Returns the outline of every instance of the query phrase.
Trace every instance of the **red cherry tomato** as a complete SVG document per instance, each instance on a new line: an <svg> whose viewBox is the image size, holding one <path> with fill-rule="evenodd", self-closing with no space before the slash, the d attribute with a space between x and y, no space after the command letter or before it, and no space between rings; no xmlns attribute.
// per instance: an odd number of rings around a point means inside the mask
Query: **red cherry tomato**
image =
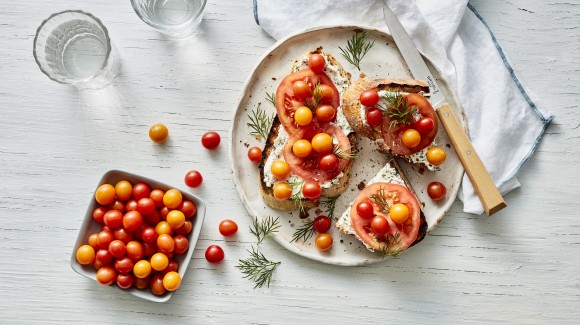
<svg viewBox="0 0 580 325"><path fill-rule="evenodd" d="M177 209L179 210L185 215L186 219L191 219L195 214L197 210L196 205L192 201L184 200L178 207Z"/></svg>
<svg viewBox="0 0 580 325"><path fill-rule="evenodd" d="M219 145L221 140L220 136L217 132L211 131L210 132L206 132L202 137L201 141L203 146L208 150L212 150L216 149Z"/></svg>
<svg viewBox="0 0 580 325"><path fill-rule="evenodd" d="M126 248L125 243L119 240L113 240L109 245L109 251L114 258L120 258L124 256L126 252Z"/></svg>
<svg viewBox="0 0 580 325"><path fill-rule="evenodd" d="M185 236L181 235L178 235L173 238L175 246L174 250L175 254L183 254L188 251L189 245L189 241Z"/></svg>
<svg viewBox="0 0 580 325"><path fill-rule="evenodd" d="M138 211L143 215L147 215L151 214L155 212L155 201L149 197L145 197L147 198L143 198L139 199L137 203L138 203L137 210Z"/></svg>
<svg viewBox="0 0 580 325"><path fill-rule="evenodd" d="M334 94L334 92L333 88L328 85L322 84L319 87L318 93L320 97L320 102L323 103L327 104L331 102L333 98Z"/></svg>
<svg viewBox="0 0 580 325"><path fill-rule="evenodd" d="M97 234L97 242L100 248L108 249L109 244L114 240L114 236L112 232L103 230Z"/></svg>
<svg viewBox="0 0 580 325"><path fill-rule="evenodd" d="M107 208L103 207L98 207L94 210L93 215L93 219L98 223L103 223L103 219L106 212L107 212Z"/></svg>
<svg viewBox="0 0 580 325"><path fill-rule="evenodd" d="M195 188L199 187L201 184L203 180L202 174L195 170L191 170L186 174L185 179L185 184L190 187Z"/></svg>
<svg viewBox="0 0 580 325"><path fill-rule="evenodd" d="M147 184L141 183L137 183L133 188L133 196L135 200L139 200L142 198L149 197L151 191L149 186Z"/></svg>
<svg viewBox="0 0 580 325"><path fill-rule="evenodd" d="M378 215L380 216L375 216L371 221L371 227L374 233L377 235L381 236L387 233L389 229L389 225L387 220L385 217Z"/></svg>
<svg viewBox="0 0 580 325"><path fill-rule="evenodd" d="M222 262L224 258L224 252L222 248L220 246L216 245L211 245L206 249L205 256L206 260L211 263L214 264L218 264Z"/></svg>
<svg viewBox="0 0 580 325"><path fill-rule="evenodd" d="M115 229L121 227L123 222L123 215L120 211L116 210L110 210L105 213L103 220L105 225L111 229Z"/></svg>
<svg viewBox="0 0 580 325"><path fill-rule="evenodd" d="M435 124L434 123L433 119L432 119L428 117L423 117L416 122L415 128L421 135L425 135L429 133L433 130Z"/></svg>
<svg viewBox="0 0 580 325"><path fill-rule="evenodd" d="M167 292L167 291L163 285L163 275L158 274L154 276L151 280L150 284L149 284L151 292L156 295L161 295Z"/></svg>
<svg viewBox="0 0 580 325"><path fill-rule="evenodd" d="M248 157L253 163L258 164L260 163L262 154L262 150L260 148L256 147L251 147L248 151Z"/></svg>
<svg viewBox="0 0 580 325"><path fill-rule="evenodd" d="M298 80L293 83L292 88L294 95L295 98L300 101L304 101L305 98L308 98L312 96L312 92L310 87L308 83L302 80Z"/></svg>
<svg viewBox="0 0 580 325"><path fill-rule="evenodd" d="M318 233L327 233L329 230L331 226L331 222L330 218L320 215L322 216L319 216L314 220L313 225L314 230Z"/></svg>
<svg viewBox="0 0 580 325"><path fill-rule="evenodd" d="M113 260L113 257L108 249L100 249L96 252L95 259L98 260L100 262L101 266L103 266L111 264Z"/></svg>
<svg viewBox="0 0 580 325"><path fill-rule="evenodd" d="M136 211L128 211L123 217L122 221L123 225L126 229L130 231L134 231L138 229L141 225L143 221L143 218L140 212Z"/></svg>
<svg viewBox="0 0 580 325"><path fill-rule="evenodd" d="M132 200L127 201L125 205L125 209L128 213L128 211L133 211L137 210L138 204L136 200L132 199Z"/></svg>
<svg viewBox="0 0 580 325"><path fill-rule="evenodd" d="M175 230L176 233L180 235L187 235L192 230L193 226L191 221L187 220L186 220L184 224L179 228Z"/></svg>
<svg viewBox="0 0 580 325"><path fill-rule="evenodd" d="M124 228L119 228L114 231L114 238L117 240L119 240L126 244L132 240L134 236L133 233Z"/></svg>
<svg viewBox="0 0 580 325"><path fill-rule="evenodd" d="M112 284L115 282L117 275L116 270L109 266L102 266L97 272L96 277L98 282L103 285L107 286Z"/></svg>
<svg viewBox="0 0 580 325"><path fill-rule="evenodd" d="M333 171L338 167L339 161L338 157L334 154L331 153L324 156L320 158L319 164L319 168L325 172L329 172Z"/></svg>
<svg viewBox="0 0 580 325"><path fill-rule="evenodd" d="M372 205L368 200L364 200L358 204L356 208L358 213L361 217L365 219L369 219L373 218L374 214L374 209Z"/></svg>
<svg viewBox="0 0 580 325"><path fill-rule="evenodd" d="M438 182L433 182L428 185L427 190L429 196L432 200L436 201L440 200L444 198L446 194L446 188L442 183Z"/></svg>
<svg viewBox="0 0 580 325"><path fill-rule="evenodd" d="M326 61L324 57L320 54L311 54L308 61L309 67L313 72L318 73L322 73L324 70L326 63Z"/></svg>
<svg viewBox="0 0 580 325"><path fill-rule="evenodd" d="M331 105L324 104L326 105L321 105L316 108L315 113L319 121L325 122L329 122L333 120L335 116L336 112L335 108Z"/></svg>
<svg viewBox="0 0 580 325"><path fill-rule="evenodd" d="M221 221L219 225L219 232L224 236L229 237L227 236L232 236L236 233L238 229L238 225L232 220L227 219L222 221Z"/></svg>
<svg viewBox="0 0 580 325"><path fill-rule="evenodd" d="M116 199L112 204L108 205L108 208L112 210L117 210L124 214L125 210L125 205L123 201Z"/></svg>
<svg viewBox="0 0 580 325"><path fill-rule="evenodd" d="M118 274L116 279L116 283L118 287L124 289L128 289L132 287L135 281L135 280L132 275L128 274Z"/></svg>
<svg viewBox="0 0 580 325"><path fill-rule="evenodd" d="M140 242L136 241L130 241L130 242L126 244L126 255L130 258L134 260L139 260L143 257L144 251L143 245Z"/></svg>
<svg viewBox="0 0 580 325"><path fill-rule="evenodd" d="M305 198L313 200L313 199L317 199L321 195L322 189L319 183L314 181L308 181L303 184L302 189L302 193Z"/></svg>
<svg viewBox="0 0 580 325"><path fill-rule="evenodd" d="M155 206L155 207L159 208L163 206L163 197L165 193L162 190L156 189L152 191L151 192L149 196L154 202Z"/></svg>
<svg viewBox="0 0 580 325"><path fill-rule="evenodd" d="M373 107L373 108L368 109L366 113L366 120L369 125L369 126L374 127L381 125L383 121L383 115L381 110L377 108Z"/></svg>
<svg viewBox="0 0 580 325"><path fill-rule="evenodd" d="M130 258L128 256L124 256L124 257L117 259L114 264L115 269L120 273L128 273L132 271L134 266L134 261Z"/></svg>
<svg viewBox="0 0 580 325"><path fill-rule="evenodd" d="M377 104L379 100L379 96L377 92L373 90L368 90L363 92L362 92L359 99L360 99L361 104L367 107L371 107L376 105Z"/></svg>
<svg viewBox="0 0 580 325"><path fill-rule="evenodd" d="M146 243L152 243L156 242L158 235L158 234L153 227L147 227L143 229L141 235L142 241Z"/></svg>

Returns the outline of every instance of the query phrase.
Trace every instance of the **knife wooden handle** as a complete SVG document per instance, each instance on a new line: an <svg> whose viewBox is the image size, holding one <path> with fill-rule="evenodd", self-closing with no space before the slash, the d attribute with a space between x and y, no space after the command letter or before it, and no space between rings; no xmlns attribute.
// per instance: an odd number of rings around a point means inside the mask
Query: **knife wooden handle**
<svg viewBox="0 0 580 325"><path fill-rule="evenodd" d="M504 208L506 204L501 194L497 188L488 172L472 145L466 134L449 105L446 103L436 109L439 118L444 127L465 170L475 189L487 215L490 216Z"/></svg>

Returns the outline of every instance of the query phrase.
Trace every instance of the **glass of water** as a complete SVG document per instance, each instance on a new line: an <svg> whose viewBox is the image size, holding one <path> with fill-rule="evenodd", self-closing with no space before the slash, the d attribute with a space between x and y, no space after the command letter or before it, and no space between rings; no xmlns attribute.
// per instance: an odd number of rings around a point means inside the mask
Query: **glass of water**
<svg viewBox="0 0 580 325"><path fill-rule="evenodd" d="M43 22L38 29L34 41L34 57L42 72L51 79L60 83L73 85L82 88L99 88L110 83L119 72L120 62L118 55L111 43L107 29L97 17L81 11L65 11L52 15Z"/></svg>
<svg viewBox="0 0 580 325"><path fill-rule="evenodd" d="M131 0L132 5L136 13L145 23L157 29L161 32L171 37L180 38L186 37L194 33L199 26L202 20L207 0Z"/></svg>

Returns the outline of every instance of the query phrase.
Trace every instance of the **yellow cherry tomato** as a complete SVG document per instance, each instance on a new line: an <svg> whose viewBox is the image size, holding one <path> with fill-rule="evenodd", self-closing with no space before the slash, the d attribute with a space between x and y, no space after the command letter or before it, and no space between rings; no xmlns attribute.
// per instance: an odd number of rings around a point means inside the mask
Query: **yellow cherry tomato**
<svg viewBox="0 0 580 325"><path fill-rule="evenodd" d="M157 143L161 143L165 142L168 136L168 129L164 124L158 123L153 125L152 125L149 131L149 136L151 140Z"/></svg>
<svg viewBox="0 0 580 325"><path fill-rule="evenodd" d="M326 154L332 152L333 147L332 138L329 134L325 133L317 133L312 139L312 148L318 153L322 154Z"/></svg>
<svg viewBox="0 0 580 325"><path fill-rule="evenodd" d="M330 249L333 243L333 239L331 235L327 233L321 233L317 235L315 242L317 248L322 251L326 251Z"/></svg>
<svg viewBox="0 0 580 325"><path fill-rule="evenodd" d="M171 228L176 229L182 227L185 222L185 217L184 213L178 210L172 210L167 214L166 221L170 226Z"/></svg>
<svg viewBox="0 0 580 325"><path fill-rule="evenodd" d="M174 291L178 289L181 283L181 278L179 274L178 273L174 271L170 271L164 276L163 281L163 285L167 291Z"/></svg>
<svg viewBox="0 0 580 325"><path fill-rule="evenodd" d="M273 189L273 193L274 197L278 200L288 200L292 195L292 190L291 185L285 182L281 182L274 185Z"/></svg>
<svg viewBox="0 0 580 325"><path fill-rule="evenodd" d="M115 199L116 194L115 189L111 184L104 184L100 186L99 187L95 193L95 198L98 203L102 205L107 205L113 203Z"/></svg>
<svg viewBox="0 0 580 325"><path fill-rule="evenodd" d="M299 108L294 112L294 119L296 123L300 126L305 126L311 123L313 118L313 115L311 110L307 107L304 106Z"/></svg>
<svg viewBox="0 0 580 325"><path fill-rule="evenodd" d="M170 209L175 209L181 204L182 200L182 195L180 191L176 189L170 189L165 193L163 197L163 201L164 205L168 207Z"/></svg>
<svg viewBox="0 0 580 325"><path fill-rule="evenodd" d="M408 219L409 215L409 210L408 208L405 204L399 203L392 205L390 209L390 216L393 221L400 224L404 222Z"/></svg>
<svg viewBox="0 0 580 325"><path fill-rule="evenodd" d="M152 270L150 262L146 260L140 260L134 264L133 270L133 274L138 278L144 278L150 275Z"/></svg>
<svg viewBox="0 0 580 325"><path fill-rule="evenodd" d="M163 253L159 252L152 255L150 259L150 264L152 269L156 271L161 271L165 269L168 266L169 262L169 258Z"/></svg>
<svg viewBox="0 0 580 325"><path fill-rule="evenodd" d="M428 162L434 165L441 165L446 159L446 153L442 148L438 147L431 147L427 152L427 158Z"/></svg>
<svg viewBox="0 0 580 325"><path fill-rule="evenodd" d="M279 180L283 180L287 178L289 176L290 172L290 168L288 164L285 161L281 160L275 160L271 166L271 171L275 178Z"/></svg>
<svg viewBox="0 0 580 325"><path fill-rule="evenodd" d="M123 181L119 181L115 186L115 189L117 196L118 199L124 201L128 200L132 197L133 187L131 183L125 180L121 180Z"/></svg>
<svg viewBox="0 0 580 325"><path fill-rule="evenodd" d="M417 130L413 129L408 129L406 130L405 130L401 138L401 142L407 147L410 148L414 148L418 146L421 141L421 136L419 132Z"/></svg>
<svg viewBox="0 0 580 325"><path fill-rule="evenodd" d="M304 158L309 156L311 154L312 150L312 146L310 142L306 140L302 139L297 141L293 144L292 150L295 155L300 158Z"/></svg>
<svg viewBox="0 0 580 325"><path fill-rule="evenodd" d="M166 234L171 235L173 234L173 229L169 224L167 221L159 221L155 227L155 230L158 235Z"/></svg>
<svg viewBox="0 0 580 325"><path fill-rule="evenodd" d="M76 253L76 258L79 263L84 265L91 264L93 261L95 257L95 252L94 248L89 245L84 245L80 246Z"/></svg>

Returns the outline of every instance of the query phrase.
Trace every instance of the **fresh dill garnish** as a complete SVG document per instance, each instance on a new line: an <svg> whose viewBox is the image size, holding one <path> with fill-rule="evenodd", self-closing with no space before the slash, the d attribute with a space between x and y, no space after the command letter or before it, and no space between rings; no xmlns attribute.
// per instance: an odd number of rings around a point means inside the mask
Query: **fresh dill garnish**
<svg viewBox="0 0 580 325"><path fill-rule="evenodd" d="M356 32L347 42L346 50L341 47L338 48L342 51L342 54L348 62L352 64L360 71L360 62L366 54L374 44L374 42L365 42L366 32Z"/></svg>
<svg viewBox="0 0 580 325"><path fill-rule="evenodd" d="M275 108L276 106L276 100L275 93L270 93L266 92L266 100L271 103Z"/></svg>
<svg viewBox="0 0 580 325"><path fill-rule="evenodd" d="M328 216L331 220L332 221L334 217L334 213L336 202L340 195L330 198L326 198L320 201L321 205L324 207L325 211L328 215Z"/></svg>
<svg viewBox="0 0 580 325"><path fill-rule="evenodd" d="M349 149L344 149L340 146L338 145L334 145L333 148L333 154L337 156L339 159L346 160L354 159L358 157L360 152L356 151L351 151L349 147Z"/></svg>
<svg viewBox="0 0 580 325"><path fill-rule="evenodd" d="M394 127L398 125L408 125L414 121L414 115L418 113L418 110L416 106L409 106L407 98L398 93L392 94L393 93L388 93L383 97L386 101L386 105L378 105L379 109L383 112L384 116L390 119L390 128Z"/></svg>
<svg viewBox="0 0 580 325"><path fill-rule="evenodd" d="M245 278L252 279L255 283L255 288L259 288L265 285L269 287L270 282L274 271L281 262L274 262L269 260L253 246L251 246L252 250L248 250L250 257L245 259L239 259L238 264L236 268L240 269Z"/></svg>
<svg viewBox="0 0 580 325"><path fill-rule="evenodd" d="M250 227L250 232L256 237L258 245L268 236L278 231L278 228L280 228L279 217L273 218L269 215L266 219L259 221L256 217Z"/></svg>
<svg viewBox="0 0 580 325"><path fill-rule="evenodd" d="M314 88L311 92L312 97L305 100L305 106L306 106L312 110L315 111L316 109L319 105L323 95L321 88L321 84L317 83Z"/></svg>
<svg viewBox="0 0 580 325"><path fill-rule="evenodd" d="M401 240L399 231L398 233L397 231L394 235L386 235L386 241L380 245L380 252L383 258L387 256L395 256L402 252L403 248L402 247L398 247L394 249L393 248L394 246L399 244Z"/></svg>
<svg viewBox="0 0 580 325"><path fill-rule="evenodd" d="M266 139L267 137L273 122L275 114L268 116L265 110L261 109L261 103L259 103L255 110L252 111L248 116L251 122L246 124L254 130L250 133L252 135Z"/></svg>
<svg viewBox="0 0 580 325"><path fill-rule="evenodd" d="M302 195L301 188L304 182L303 180L299 180L301 181L289 182L292 188L292 192L297 192L291 196L291 199L295 207L298 208L299 212L301 215L306 213L306 211L304 207L303 202L304 197ZM295 189L299 188L299 190Z"/></svg>
<svg viewBox="0 0 580 325"><path fill-rule="evenodd" d="M371 199L377 204L379 208L382 213L387 214L390 212L390 207L388 203L388 198L385 189L381 187L377 193L370 196Z"/></svg>
<svg viewBox="0 0 580 325"><path fill-rule="evenodd" d="M315 232L315 230L313 226L314 222L314 220L305 223L299 228L294 233L291 242L294 242L299 240L300 238L304 242L305 242L313 236Z"/></svg>

